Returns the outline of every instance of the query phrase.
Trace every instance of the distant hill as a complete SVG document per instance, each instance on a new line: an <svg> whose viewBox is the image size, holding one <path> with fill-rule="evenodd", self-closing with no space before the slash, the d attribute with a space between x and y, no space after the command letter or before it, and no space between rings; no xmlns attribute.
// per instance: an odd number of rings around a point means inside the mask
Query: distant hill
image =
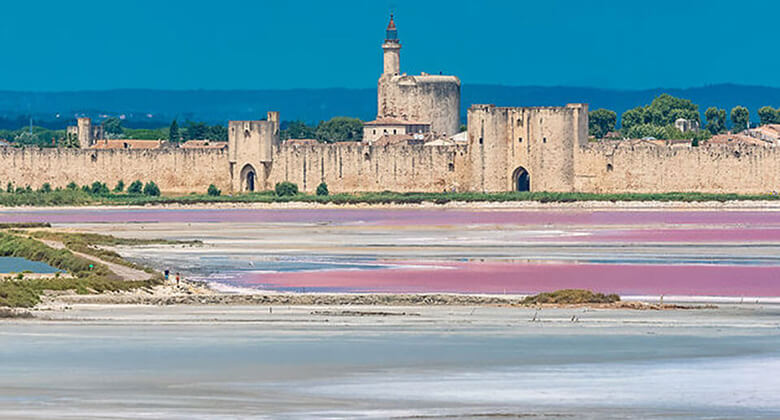
<svg viewBox="0 0 780 420"><path fill-rule="evenodd" d="M59 128L72 121L77 113L100 119L100 115L125 115L129 126L137 127L166 125L175 117L182 121L188 119L222 124L230 119L262 119L268 110L279 110L284 121L299 120L315 122L337 116L354 116L367 121L374 118L376 111L376 88L354 89L331 88L327 89L250 90L205 90L175 91L132 89L101 91L48 92L24 92L0 91L0 128L16 128L26 124L31 114L36 124ZM465 122L467 107L475 103L505 106L557 106L575 102L590 103L591 109L608 108L620 113L628 109L649 103L653 98L664 92L689 99L698 104L702 113L709 105L729 109L736 105L747 106L751 112L751 119L757 120L757 109L765 105L780 106L780 88L725 84L683 89L621 90L575 87L508 86L464 84L462 88L462 117Z"/></svg>

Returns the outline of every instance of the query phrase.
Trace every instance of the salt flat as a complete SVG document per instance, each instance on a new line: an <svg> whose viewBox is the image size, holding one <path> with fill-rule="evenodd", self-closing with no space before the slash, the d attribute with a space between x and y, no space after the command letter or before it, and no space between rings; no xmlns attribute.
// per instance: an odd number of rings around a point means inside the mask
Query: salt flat
<svg viewBox="0 0 780 420"><path fill-rule="evenodd" d="M780 306L744 304L701 310L673 311L643 311L578 309L536 309L509 307L441 307L195 306L74 305L65 311L38 311L36 320L3 321L0 326L0 418L427 418L475 418L528 415L550 418L775 418L780 415L776 394L780 380L774 373L780 364Z"/></svg>

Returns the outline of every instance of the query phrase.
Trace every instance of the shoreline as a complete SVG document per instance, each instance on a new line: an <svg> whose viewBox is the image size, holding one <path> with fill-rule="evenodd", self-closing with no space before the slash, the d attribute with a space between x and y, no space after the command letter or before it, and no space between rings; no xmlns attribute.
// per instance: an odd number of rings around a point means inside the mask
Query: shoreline
<svg viewBox="0 0 780 420"><path fill-rule="evenodd" d="M582 201L560 202L520 201L452 201L442 204L438 204L431 201L409 204L391 203L377 204L367 203L345 204L306 202L233 202L172 203L137 205L91 205L77 206L72 205L60 206L0 206L0 212L19 211L61 211L84 210L88 211L103 210L185 209L190 210L225 209L309 209L313 210L326 209L425 209L506 210L675 210L748 210L780 211L780 200L733 200L731 201Z"/></svg>

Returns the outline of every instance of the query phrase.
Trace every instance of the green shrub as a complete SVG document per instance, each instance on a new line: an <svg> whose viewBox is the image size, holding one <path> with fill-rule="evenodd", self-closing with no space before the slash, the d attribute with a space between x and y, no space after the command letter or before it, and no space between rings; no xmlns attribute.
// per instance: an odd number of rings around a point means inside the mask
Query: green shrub
<svg viewBox="0 0 780 420"><path fill-rule="evenodd" d="M40 191L40 192L45 193L50 193L52 190L51 186L49 183L45 183L41 186Z"/></svg>
<svg viewBox="0 0 780 420"><path fill-rule="evenodd" d="M147 196L159 196L160 194L160 190L158 186L152 181L150 181L144 186L143 190L143 194Z"/></svg>
<svg viewBox="0 0 780 420"><path fill-rule="evenodd" d="M14 191L14 187L12 182L8 182L7 185L6 192L11 193Z"/></svg>
<svg viewBox="0 0 780 420"><path fill-rule="evenodd" d="M582 289L564 289L551 292L540 293L536 295L527 297L520 302L523 304L529 305L534 304L595 304L612 303L620 301L620 297L615 294L606 295L601 293L595 293L591 291Z"/></svg>
<svg viewBox="0 0 780 420"><path fill-rule="evenodd" d="M287 196L294 196L298 194L298 186L291 182L286 181L275 184L275 194L280 197Z"/></svg>
<svg viewBox="0 0 780 420"><path fill-rule="evenodd" d="M207 195L210 196L220 196L221 194L221 192L214 184L210 184L207 190Z"/></svg>
<svg viewBox="0 0 780 420"><path fill-rule="evenodd" d="M71 190L76 190L78 189L78 185L74 182L69 182L71 183L67 184L66 189Z"/></svg>
<svg viewBox="0 0 780 420"><path fill-rule="evenodd" d="M132 194L141 194L143 190L143 184L140 180L136 180L131 183L127 190L127 193Z"/></svg>
<svg viewBox="0 0 780 420"><path fill-rule="evenodd" d="M92 184L89 192L94 195L100 195L104 196L110 194L110 192L106 184L98 181L96 181L92 183Z"/></svg>
<svg viewBox="0 0 780 420"><path fill-rule="evenodd" d="M316 190L316 195L319 196L328 196L329 194L328 186L325 182L321 182L318 186Z"/></svg>
<svg viewBox="0 0 780 420"><path fill-rule="evenodd" d="M113 191L119 193L123 191L125 187L124 181L123 180L119 180L115 187Z"/></svg>

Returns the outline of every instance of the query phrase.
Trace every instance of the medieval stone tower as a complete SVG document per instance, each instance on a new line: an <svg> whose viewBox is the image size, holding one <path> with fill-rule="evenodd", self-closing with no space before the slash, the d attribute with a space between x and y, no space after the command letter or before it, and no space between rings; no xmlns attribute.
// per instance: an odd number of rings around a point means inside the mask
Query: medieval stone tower
<svg viewBox="0 0 780 420"><path fill-rule="evenodd" d="M228 129L228 160L230 168L232 191L237 192L263 191L270 187L266 185L273 159L273 149L280 144L279 117L279 112L272 111L267 113L267 121L230 121Z"/></svg>
<svg viewBox="0 0 780 420"><path fill-rule="evenodd" d="M386 32L386 38L382 46L384 53L383 73L378 80L378 105L377 120L387 119L420 124L430 124L430 130L437 134L450 136L457 133L460 125L460 81L456 76L422 74L418 75L408 75L400 73L400 52L401 46L392 14Z"/></svg>

